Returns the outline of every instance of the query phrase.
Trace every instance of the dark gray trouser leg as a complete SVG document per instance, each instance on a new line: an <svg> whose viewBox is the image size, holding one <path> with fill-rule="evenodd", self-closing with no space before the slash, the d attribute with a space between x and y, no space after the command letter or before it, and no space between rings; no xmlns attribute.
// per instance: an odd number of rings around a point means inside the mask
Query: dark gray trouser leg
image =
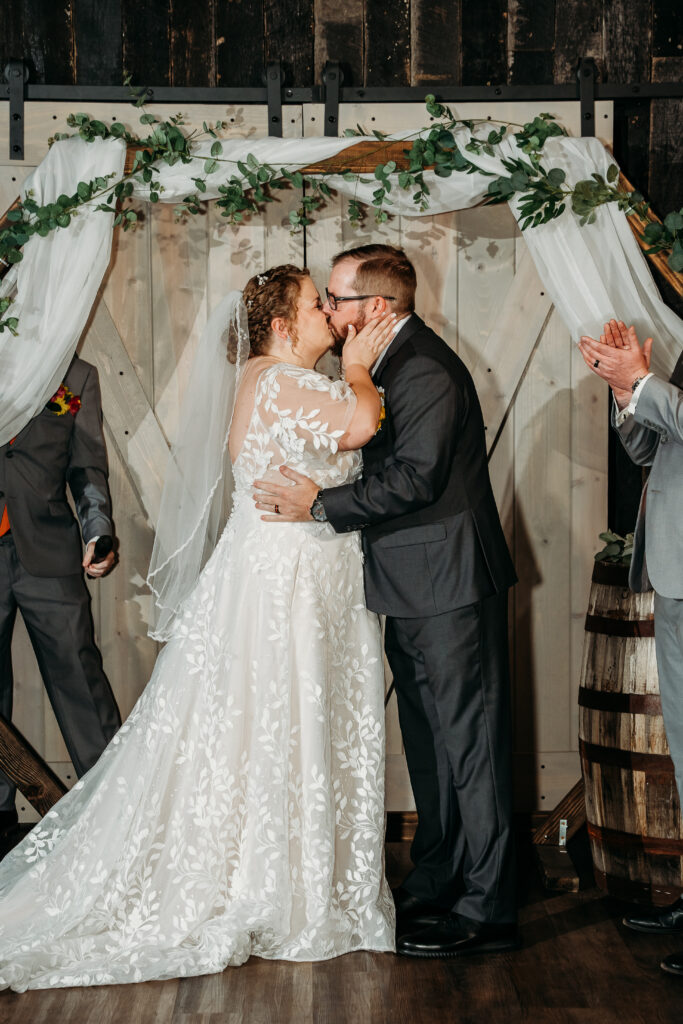
<svg viewBox="0 0 683 1024"><path fill-rule="evenodd" d="M17 607L13 592L12 569L12 559L10 553L10 542L8 538L0 538L0 711L7 720L11 720L13 701L13 677L11 657L11 643ZM16 787L0 772L0 812L14 810Z"/></svg>
<svg viewBox="0 0 683 1024"><path fill-rule="evenodd" d="M385 648L396 684L398 708L405 753L418 813L418 823L411 849L411 860L416 867L402 884L405 889L420 899L450 907L458 891L462 891L462 865L466 849L457 804L453 799L453 784L447 750L420 651L412 645L405 635L396 636L395 620L388 618L386 623Z"/></svg>
<svg viewBox="0 0 683 1024"><path fill-rule="evenodd" d="M655 592L655 639L657 663L663 716L667 739L676 774L676 781L680 800L683 807L683 600L664 597Z"/></svg>
<svg viewBox="0 0 683 1024"><path fill-rule="evenodd" d="M12 544L13 566L13 594L25 622L47 692L75 770L79 778L92 767L121 724L119 711L108 681L103 671L100 654L94 643L89 593L82 577L78 574L55 578L33 577L22 567Z"/></svg>
<svg viewBox="0 0 683 1024"><path fill-rule="evenodd" d="M516 884L512 814L510 693L507 642L507 592L458 610L429 618L391 620L391 644L402 646L407 658L417 649L424 666L411 674L396 663L396 682L406 754L410 748L409 768L419 816L434 813L436 794L447 782L441 757L435 765L434 751L444 744L450 773L452 826L443 830L444 836L460 833L464 843L461 855L456 845L451 859L454 866L453 885L457 885L457 874L462 874L462 888L452 910L478 921L504 923L516 920ZM438 723L437 737L428 743L424 729L427 712L414 724L415 697L410 694L422 673L431 696ZM418 860L415 873L408 878L408 889L420 895L414 884L430 870Z"/></svg>

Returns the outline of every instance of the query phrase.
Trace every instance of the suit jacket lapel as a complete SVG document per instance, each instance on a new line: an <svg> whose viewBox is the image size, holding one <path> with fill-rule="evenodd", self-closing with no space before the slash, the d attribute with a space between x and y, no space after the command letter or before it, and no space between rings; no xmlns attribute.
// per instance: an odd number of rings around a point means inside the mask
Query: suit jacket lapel
<svg viewBox="0 0 683 1024"><path fill-rule="evenodd" d="M379 383L387 365L405 343L411 337L421 328L426 326L420 317L413 313L398 332L390 344L374 378L375 382Z"/></svg>

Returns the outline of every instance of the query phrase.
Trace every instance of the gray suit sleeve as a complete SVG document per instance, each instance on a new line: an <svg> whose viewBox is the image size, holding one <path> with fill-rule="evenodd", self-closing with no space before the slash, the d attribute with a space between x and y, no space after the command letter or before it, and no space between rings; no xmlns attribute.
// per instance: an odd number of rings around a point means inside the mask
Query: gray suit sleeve
<svg viewBox="0 0 683 1024"><path fill-rule="evenodd" d="M350 484L323 490L323 504L327 517L337 532L358 528L397 517L432 504L442 492L448 480L448 473L458 435L458 423L463 407L463 399L450 375L436 361L420 355L413 358L405 365L393 381L389 409L395 432L395 462L378 473Z"/></svg>
<svg viewBox="0 0 683 1024"><path fill-rule="evenodd" d="M113 535L111 499L108 483L108 462L102 424L101 398L97 371L93 367L86 378L81 391L81 406L75 417L67 477L67 481L75 502L85 544L96 536Z"/></svg>
<svg viewBox="0 0 683 1024"><path fill-rule="evenodd" d="M677 444L683 444L683 391L675 385L664 381L656 377L652 377L643 385L633 417L638 423L658 436Z"/></svg>
<svg viewBox="0 0 683 1024"><path fill-rule="evenodd" d="M616 431L624 448L632 461L636 464L642 466L650 466L654 459L661 435L657 432L637 421L636 415L628 415L620 426L617 426L616 421L619 410L613 401L611 415L611 424ZM653 379L652 377L647 383L636 407L637 410Z"/></svg>

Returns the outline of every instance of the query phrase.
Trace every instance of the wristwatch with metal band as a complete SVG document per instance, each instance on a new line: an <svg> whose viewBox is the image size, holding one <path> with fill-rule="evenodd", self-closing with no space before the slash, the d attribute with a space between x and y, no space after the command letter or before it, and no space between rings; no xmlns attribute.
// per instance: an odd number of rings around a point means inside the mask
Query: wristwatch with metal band
<svg viewBox="0 0 683 1024"><path fill-rule="evenodd" d="M310 512L313 519L319 522L323 522L327 521L327 517L325 511L321 497L322 493L322 490L318 490L317 494L310 508Z"/></svg>

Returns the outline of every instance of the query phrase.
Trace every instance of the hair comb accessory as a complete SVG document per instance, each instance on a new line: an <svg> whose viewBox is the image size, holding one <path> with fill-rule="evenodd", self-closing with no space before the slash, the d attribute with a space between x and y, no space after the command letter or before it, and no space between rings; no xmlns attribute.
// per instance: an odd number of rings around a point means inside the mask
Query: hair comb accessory
<svg viewBox="0 0 683 1024"><path fill-rule="evenodd" d="M261 286L265 284L268 280L268 275L266 274L262 274L264 275L258 275L257 278L257 282L259 286Z"/></svg>

